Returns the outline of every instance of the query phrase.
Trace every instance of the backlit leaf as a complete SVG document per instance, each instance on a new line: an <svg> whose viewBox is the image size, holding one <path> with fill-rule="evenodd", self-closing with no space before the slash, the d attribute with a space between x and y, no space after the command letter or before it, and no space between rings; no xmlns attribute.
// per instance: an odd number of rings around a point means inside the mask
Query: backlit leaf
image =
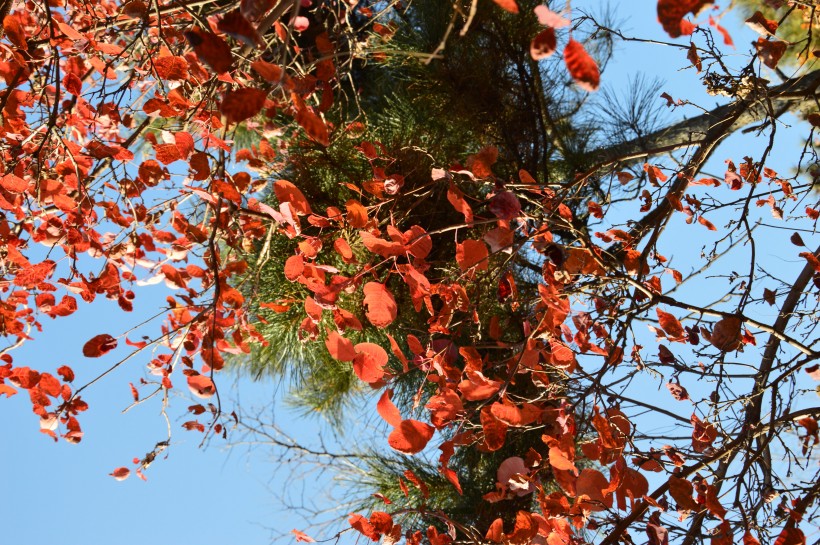
<svg viewBox="0 0 820 545"><path fill-rule="evenodd" d="M564 51L564 57L565 63L570 74L577 85L583 89L591 92L597 90L600 84L600 73L596 62L587 52L582 44L572 39L570 39Z"/></svg>
<svg viewBox="0 0 820 545"><path fill-rule="evenodd" d="M408 454L413 454L422 451L434 434L435 428L425 423L416 420L408 419L401 422L390 434L388 438L388 444L395 450Z"/></svg>

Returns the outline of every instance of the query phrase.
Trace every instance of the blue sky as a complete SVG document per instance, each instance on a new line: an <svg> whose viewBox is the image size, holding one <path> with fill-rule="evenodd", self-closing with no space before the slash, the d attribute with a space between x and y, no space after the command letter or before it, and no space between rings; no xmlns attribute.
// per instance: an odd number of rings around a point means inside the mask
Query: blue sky
<svg viewBox="0 0 820 545"><path fill-rule="evenodd" d="M273 468L265 448L239 447L228 452L218 439L206 448L199 448L200 434L181 430L182 420L171 420L174 431L171 447L149 468L147 483L133 477L119 483L107 474L118 466L130 466L132 457L144 455L156 442L165 439L165 422L152 402L121 415L131 400L128 382L138 382L148 358L139 356L83 394L92 409L80 418L86 436L80 444L55 443L38 431L38 418L32 412L25 391L10 399L0 399L0 419L7 429L0 446L3 492L0 497L3 542L42 545L58 543L113 544L177 543L262 545L269 542L271 528L283 533L304 523L277 503L274 492L286 481L272 478ZM81 356L83 342L100 333L117 334L155 311L167 293L160 286L140 289L132 316L123 314L114 302L103 301L81 308L72 318L55 321L46 318L46 331L14 353L15 363L47 371L65 363L74 369L78 386L93 378L127 351L121 347L107 358L90 360ZM667 47L624 45L604 76L603 83L620 89L640 72L658 76L674 83L663 88L675 98L687 97L708 107L716 100L704 94L693 70L677 73L688 66L681 51ZM266 405L281 391L275 384L223 376L220 384L225 406L238 397L246 405ZM629 34L666 40L655 19L655 2L651 1L620 3L618 15L625 20ZM317 422L298 418L278 403L278 419L303 438L319 432ZM720 156L742 158L754 137L742 137L723 147ZM754 36L728 21L741 54ZM699 250L690 233L679 241L691 251ZM191 402L184 398L172 398L178 414ZM576 7L602 5L601 1L576 3ZM317 493L326 488L322 481L313 481ZM711 163L719 173L721 163L717 159ZM685 247L680 248L680 258L685 265ZM668 117L673 120L682 114L673 111ZM795 266L784 262L784 271Z"/></svg>

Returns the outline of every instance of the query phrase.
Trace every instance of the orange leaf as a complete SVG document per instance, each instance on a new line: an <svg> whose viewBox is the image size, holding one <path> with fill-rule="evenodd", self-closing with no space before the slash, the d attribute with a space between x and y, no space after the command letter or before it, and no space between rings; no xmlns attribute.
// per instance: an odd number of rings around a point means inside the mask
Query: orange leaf
<svg viewBox="0 0 820 545"><path fill-rule="evenodd" d="M347 220L351 227L358 228L365 227L368 221L367 209L363 206L361 202L355 199L350 199L344 204L347 212Z"/></svg>
<svg viewBox="0 0 820 545"><path fill-rule="evenodd" d="M423 450L433 435L435 429L428 424L416 420L408 419L401 422L391 433L388 438L388 444L394 449L407 454L414 454Z"/></svg>
<svg viewBox="0 0 820 545"><path fill-rule="evenodd" d="M582 44L572 39L570 39L564 51L564 60L570 74L577 85L583 89L591 92L598 89L600 82L600 74L597 64L586 51Z"/></svg>
<svg viewBox="0 0 820 545"><path fill-rule="evenodd" d="M447 196L448 200L457 211L463 214L467 223L472 223L473 219L473 213L471 208L464 198L464 194L456 185L451 182L448 189Z"/></svg>
<svg viewBox="0 0 820 545"><path fill-rule="evenodd" d="M385 327L393 322L397 316L398 308L395 300L392 294L383 284L376 282L369 282L363 287L364 299L364 304L367 309L366 314L369 321L376 327Z"/></svg>
<svg viewBox="0 0 820 545"><path fill-rule="evenodd" d="M203 398L209 398L215 394L216 388L212 380L207 375L196 374L187 377L187 383L191 392L198 397Z"/></svg>
<svg viewBox="0 0 820 545"><path fill-rule="evenodd" d="M489 254L485 242L478 240L472 240L468 239L462 244L457 244L456 251L456 260L461 270L465 271L475 266L477 270L488 270L488 259Z"/></svg>
<svg viewBox="0 0 820 545"><path fill-rule="evenodd" d="M402 420L400 412L391 399L393 391L390 389L386 389L380 398L377 403L377 413L389 424L395 427L400 426Z"/></svg>
<svg viewBox="0 0 820 545"><path fill-rule="evenodd" d="M353 361L356 355L352 342L348 339L339 335L336 331L331 331L326 338L325 343L329 353L335 359L341 361Z"/></svg>
<svg viewBox="0 0 820 545"><path fill-rule="evenodd" d="M356 353L353 359L353 369L357 376L363 381L369 383L374 383L380 381L384 375L384 367L388 361L388 356L385 350L377 344L364 342L355 345L354 349Z"/></svg>
<svg viewBox="0 0 820 545"><path fill-rule="evenodd" d="M279 202L289 202L299 215L308 215L312 213L309 203L303 193L291 182L284 180L277 180L274 184L274 192Z"/></svg>
<svg viewBox="0 0 820 545"><path fill-rule="evenodd" d="M12 396L18 393L17 390L6 384L4 384L0 383L0 395L1 395L5 394L7 398Z"/></svg>
<svg viewBox="0 0 820 545"><path fill-rule="evenodd" d="M302 542L311 543L316 541L313 538L301 531L296 529L294 529L290 532L294 535L297 542Z"/></svg>
<svg viewBox="0 0 820 545"><path fill-rule="evenodd" d="M519 13L519 9L517 4L515 0L493 0L498 6L507 11L515 14Z"/></svg>

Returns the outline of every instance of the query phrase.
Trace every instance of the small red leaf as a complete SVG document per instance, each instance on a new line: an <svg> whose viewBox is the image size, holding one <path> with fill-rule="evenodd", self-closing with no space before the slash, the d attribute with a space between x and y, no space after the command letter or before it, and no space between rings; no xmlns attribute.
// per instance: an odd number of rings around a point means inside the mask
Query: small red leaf
<svg viewBox="0 0 820 545"><path fill-rule="evenodd" d="M117 340L109 334L100 334L86 342L83 348L83 355L90 358L95 357L100 357L109 352L117 347Z"/></svg>
<svg viewBox="0 0 820 545"><path fill-rule="evenodd" d="M128 478L130 474L130 470L125 467L116 468L112 473L108 474L113 477L118 481L122 481Z"/></svg>
<svg viewBox="0 0 820 545"><path fill-rule="evenodd" d="M294 528L291 532L294 535L297 542L302 542L311 543L316 541L314 539L303 532Z"/></svg>
<svg viewBox="0 0 820 545"><path fill-rule="evenodd" d="M691 24L682 20L687 14L692 13L696 15L704 8L712 3L711 0L659 0L657 6L658 19L664 29L672 38L676 38L684 34L691 34Z"/></svg>
<svg viewBox="0 0 820 545"><path fill-rule="evenodd" d="M534 37L531 42L530 49L530 53L532 58L537 61L551 56L557 50L557 41L554 29L550 27L547 27Z"/></svg>
<svg viewBox="0 0 820 545"><path fill-rule="evenodd" d="M207 375L196 374L187 377L188 386L191 392L198 397L203 398L209 398L215 394L216 388L212 380Z"/></svg>
<svg viewBox="0 0 820 545"><path fill-rule="evenodd" d="M656 311L661 328L663 329L670 338L676 339L685 336L684 330L679 320L673 315L656 308Z"/></svg>
<svg viewBox="0 0 820 545"><path fill-rule="evenodd" d="M515 0L493 0L497 5L506 11L516 14L520 12L517 4Z"/></svg>
<svg viewBox="0 0 820 545"><path fill-rule="evenodd" d="M564 60L570 74L577 85L583 89L591 92L598 89L600 82L600 73L597 64L587 52L582 44L572 39L570 39L564 51Z"/></svg>
<svg viewBox="0 0 820 545"><path fill-rule="evenodd" d="M377 403L377 413L389 424L395 427L400 426L402 420L400 412L391 399L393 391L390 389L386 389L380 398Z"/></svg>

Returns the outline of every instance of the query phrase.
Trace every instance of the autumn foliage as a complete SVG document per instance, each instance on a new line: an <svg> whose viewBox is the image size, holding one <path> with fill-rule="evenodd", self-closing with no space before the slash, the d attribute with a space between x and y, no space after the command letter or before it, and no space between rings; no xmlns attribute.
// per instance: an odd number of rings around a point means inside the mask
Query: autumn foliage
<svg viewBox="0 0 820 545"><path fill-rule="evenodd" d="M657 18L691 74L700 73L711 94L727 97L726 104L706 115L706 126L608 145L592 154L584 169L508 170L512 152L493 142L425 171L423 182L359 121L351 122L333 110L363 45L338 29L355 17L374 27L368 41L389 40L393 30L375 3L245 0L233 2L7 2L3 2L0 210L3 271L0 394L27 393L45 435L80 442L83 388L70 367L36 370L15 363L14 348L47 337L52 323L103 297L130 313L143 285L165 283L170 293L151 334L94 330L82 348L84 358L103 358L122 344L149 356L145 374L130 385L133 404L182 388L205 401L189 406L185 430L221 436L234 418L219 400L219 373L229 360L267 342L256 326L273 315L299 310L299 337L346 365L374 393L373 406L386 424L386 445L402 454L438 457L437 470L458 495L467 487L453 461L456 452L506 453L483 500L499 513L483 526L427 504L426 483L409 469L400 482L405 494L366 515L351 513L346 531L387 543L615 543L645 532L651 544L680 542L805 544L819 484L813 448L818 441L816 309L820 279L820 253L809 244L819 216L815 181L816 75L808 70L774 85L756 74L776 67L785 50L775 22L757 14L747 22L758 35L744 69L724 67L720 48L733 44L712 2L658 0ZM534 71L540 62L557 62L573 98L596 91L605 83L593 35L617 32L563 6L497 0L458 3L453 18L468 35L473 16L538 21L528 53ZM370 170L365 179L339 180L338 203L317 202L313 189L282 178L291 148L327 149L347 141ZM246 284L274 236L287 240L289 251L275 262L300 298L258 301ZM754 122L764 145L755 157L720 157L722 176L704 170L723 139ZM785 168L770 166L780 114L794 112L805 143ZM170 442L163 440L147 455L110 473L118 481L142 472ZM407 376L419 384L411 403L394 404L393 393ZM784 247L792 267L780 272L766 245ZM687 245L705 249L689 263L675 262L674 253ZM260 140L243 146L237 126L257 130ZM364 329L375 330L384 343L353 340ZM570 149L551 160L572 166ZM687 103L663 93L671 108ZM296 541L314 541L305 532L294 530Z"/></svg>

